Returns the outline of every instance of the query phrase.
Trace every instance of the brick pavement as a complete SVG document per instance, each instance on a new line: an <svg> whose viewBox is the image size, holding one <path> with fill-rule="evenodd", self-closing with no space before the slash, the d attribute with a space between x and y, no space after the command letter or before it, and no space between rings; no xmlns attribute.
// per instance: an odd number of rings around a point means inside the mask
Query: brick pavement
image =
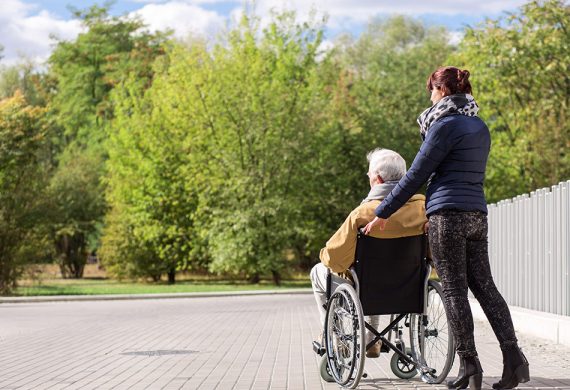
<svg viewBox="0 0 570 390"><path fill-rule="evenodd" d="M315 304L312 295L282 295L278 296L245 296L163 300L0 304L0 389L289 389L338 389L337 385L321 382L318 371L318 360L311 348L311 340L320 332ZM570 389L570 348L557 345L549 345L540 340L521 337L521 343L531 364L532 381L520 388L545 388ZM367 359L365 370L369 376L361 382L361 389L382 389L443 388L424 384L416 379L405 381L395 377L388 366L391 355L383 354L377 359ZM500 374L501 364L498 346L488 326L482 323L476 323L476 338L485 374L484 384L487 388Z"/></svg>

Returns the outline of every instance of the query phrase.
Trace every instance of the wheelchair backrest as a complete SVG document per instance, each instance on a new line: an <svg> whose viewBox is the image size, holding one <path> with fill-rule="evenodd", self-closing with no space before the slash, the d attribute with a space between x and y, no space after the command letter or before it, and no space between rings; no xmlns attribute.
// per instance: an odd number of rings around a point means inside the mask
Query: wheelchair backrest
<svg viewBox="0 0 570 390"><path fill-rule="evenodd" d="M365 315L395 314L404 313L422 313L424 305L425 281L427 266L426 260L427 242L425 235L388 239L375 238L358 233L354 267L360 284L360 299Z"/></svg>

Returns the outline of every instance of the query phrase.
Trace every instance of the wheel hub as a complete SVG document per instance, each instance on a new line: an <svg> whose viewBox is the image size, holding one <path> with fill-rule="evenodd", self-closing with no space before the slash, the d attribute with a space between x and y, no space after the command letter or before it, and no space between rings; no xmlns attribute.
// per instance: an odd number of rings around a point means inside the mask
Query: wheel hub
<svg viewBox="0 0 570 390"><path fill-rule="evenodd" d="M435 329L427 330L425 332L426 337L438 337L438 330L434 328Z"/></svg>

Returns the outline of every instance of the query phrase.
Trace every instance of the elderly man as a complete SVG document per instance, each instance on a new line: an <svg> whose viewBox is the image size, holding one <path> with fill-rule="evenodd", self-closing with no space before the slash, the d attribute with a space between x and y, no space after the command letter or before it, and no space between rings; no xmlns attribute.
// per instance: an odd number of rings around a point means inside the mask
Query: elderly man
<svg viewBox="0 0 570 390"><path fill-rule="evenodd" d="M320 253L320 262L312 268L310 275L314 294L319 308L322 326L324 326L325 311L323 306L326 301L326 287L327 267L332 271L333 285L350 282L342 275L350 268L354 261L358 229L374 219L375 215L375 209L397 184L406 172L406 164L404 159L396 152L386 149L375 149L366 156L369 163L368 176L371 189L367 196L358 207L353 210L339 229L328 241ZM370 235L379 238L398 238L423 234L427 219L425 213L425 197L421 195L414 195L403 207L389 218L384 230L372 230ZM379 357L381 344L378 342L367 351L366 357ZM371 316L366 319L374 328L378 329L378 316ZM371 340L374 336L367 330L367 340Z"/></svg>

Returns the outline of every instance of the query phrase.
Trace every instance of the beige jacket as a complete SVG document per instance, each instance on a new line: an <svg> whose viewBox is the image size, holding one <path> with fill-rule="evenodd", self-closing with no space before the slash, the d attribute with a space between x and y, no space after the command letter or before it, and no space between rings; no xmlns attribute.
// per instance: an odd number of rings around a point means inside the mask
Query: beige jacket
<svg viewBox="0 0 570 390"><path fill-rule="evenodd" d="M363 227L375 218L375 209L380 204L380 200L373 200L359 206L351 212L343 224L337 231L327 242L325 247L320 250L320 259L323 264L331 269L333 272L340 273L347 271L354 261L356 246L358 228ZM424 230L424 226L427 221L425 210L425 195L415 195L395 213L388 219L384 231L376 227L371 231L371 236L379 238L394 238L405 237L423 234Z"/></svg>

